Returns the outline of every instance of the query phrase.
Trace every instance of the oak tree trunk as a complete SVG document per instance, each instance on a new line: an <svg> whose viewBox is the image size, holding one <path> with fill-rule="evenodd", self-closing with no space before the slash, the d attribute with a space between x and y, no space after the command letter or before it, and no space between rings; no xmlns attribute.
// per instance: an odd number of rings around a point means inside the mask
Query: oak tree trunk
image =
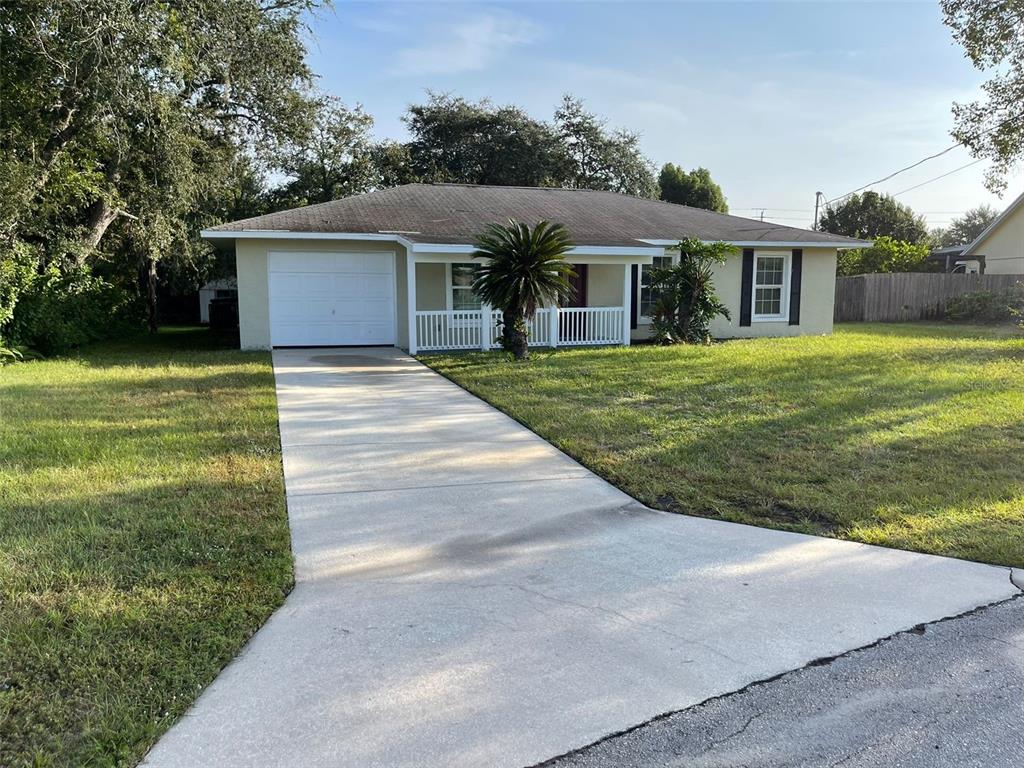
<svg viewBox="0 0 1024 768"><path fill-rule="evenodd" d="M82 247L79 252L78 258L80 267L91 252L96 248L110 225L119 216L120 211L112 207L106 199L100 198L88 207L87 214L86 230L81 240Z"/></svg>

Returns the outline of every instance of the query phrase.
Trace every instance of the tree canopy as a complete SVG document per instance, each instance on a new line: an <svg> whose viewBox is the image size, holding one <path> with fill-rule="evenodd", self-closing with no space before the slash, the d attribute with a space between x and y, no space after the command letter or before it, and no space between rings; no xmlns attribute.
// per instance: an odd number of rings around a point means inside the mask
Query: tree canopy
<svg viewBox="0 0 1024 768"><path fill-rule="evenodd" d="M922 243L928 236L928 230L924 219L907 206L897 201L892 196L870 191L860 194L852 194L834 206L827 207L819 222L819 230L834 234L857 238L873 239L883 236L912 243Z"/></svg>
<svg viewBox="0 0 1024 768"><path fill-rule="evenodd" d="M137 263L145 264L152 300L158 260L173 258L188 263L211 255L195 235L209 206L218 204L237 175L232 170L241 155L255 155L302 131L310 121L306 91L310 81L301 34L301 16L315 4L310 0L203 0L189 3L139 3L128 0L77 0L59 3L29 0L4 6L0 35L0 87L5 99L0 122L0 258L34 258L40 275L51 265L80 271L102 262L106 275L131 288Z"/></svg>
<svg viewBox="0 0 1024 768"><path fill-rule="evenodd" d="M651 162L641 153L638 134L622 129L610 130L602 119L587 111L581 101L566 95L550 123L535 119L516 106L496 106L488 100L473 102L447 94L430 94L427 103L409 106L404 120L413 138L403 147L406 166L402 169L403 154L392 146L389 164L381 179L394 175L423 181L526 186L552 186L606 190L653 198L657 190Z"/></svg>
<svg viewBox="0 0 1024 768"><path fill-rule="evenodd" d="M273 208L287 208L324 202L365 192L377 186L379 182L375 167L374 145L370 133L374 118L364 112L361 106L349 109L336 97L322 96L313 101L313 115L311 129L289 139L279 150L277 164L288 180L272 192Z"/></svg>
<svg viewBox="0 0 1024 768"><path fill-rule="evenodd" d="M657 196L657 183L654 176L654 166L642 153L639 146L639 134L623 129L609 130L604 120L585 110L582 101L566 94L555 114L555 126L561 141L566 164L559 186L612 191L642 197L652 198Z"/></svg>
<svg viewBox="0 0 1024 768"><path fill-rule="evenodd" d="M410 106L403 120L413 136L407 147L412 175L422 180L482 184L541 186L557 184L561 177L563 157L557 136L551 126L532 118L519 108L512 106L495 107L488 99L473 103L461 97L431 93L427 103Z"/></svg>
<svg viewBox="0 0 1024 768"><path fill-rule="evenodd" d="M699 167L688 173L683 168L672 163L666 163L662 168L659 176L660 200L705 209L722 213L728 213L728 205L720 186L714 182L708 169Z"/></svg>
<svg viewBox="0 0 1024 768"><path fill-rule="evenodd" d="M966 211L963 215L952 220L947 227L939 229L932 233L932 237L942 246L968 245L972 242L998 217L999 212L987 205L982 205Z"/></svg>
<svg viewBox="0 0 1024 768"><path fill-rule="evenodd" d="M941 0L945 24L950 27L954 38L964 49L965 55L978 70L993 73L982 86L983 98L969 103L954 103L953 110L955 125L951 135L966 146L974 156L991 161L986 180L987 186L994 191L1004 190L1006 175L1024 155L1024 9L1020 0Z"/></svg>

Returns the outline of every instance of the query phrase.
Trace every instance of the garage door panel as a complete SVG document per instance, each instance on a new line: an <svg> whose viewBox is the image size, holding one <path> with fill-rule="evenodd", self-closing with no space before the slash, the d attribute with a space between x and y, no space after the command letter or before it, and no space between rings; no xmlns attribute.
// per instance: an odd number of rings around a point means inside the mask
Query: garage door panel
<svg viewBox="0 0 1024 768"><path fill-rule="evenodd" d="M335 302L331 299L322 300L308 299L303 300L283 299L277 301L274 306L275 310L275 319L279 319L284 322L294 323L299 322L330 322L335 315Z"/></svg>
<svg viewBox="0 0 1024 768"><path fill-rule="evenodd" d="M395 343L395 282L393 253L310 252L273 252L268 255L271 343L276 346L316 346Z"/></svg>
<svg viewBox="0 0 1024 768"><path fill-rule="evenodd" d="M389 276L393 274L393 264L388 260L379 259L369 254L364 254L360 270L364 273L375 273Z"/></svg>
<svg viewBox="0 0 1024 768"><path fill-rule="evenodd" d="M360 275L346 274L334 274L329 281L323 282L329 282L331 295L335 298L348 299L358 298L363 295L363 277Z"/></svg>
<svg viewBox="0 0 1024 768"><path fill-rule="evenodd" d="M377 298L386 298L391 299L393 295L393 279L391 275L368 275L361 278L361 295Z"/></svg>
<svg viewBox="0 0 1024 768"><path fill-rule="evenodd" d="M298 274L271 273L269 280L269 294L272 299L277 298L286 299L293 296L304 295L304 275Z"/></svg>

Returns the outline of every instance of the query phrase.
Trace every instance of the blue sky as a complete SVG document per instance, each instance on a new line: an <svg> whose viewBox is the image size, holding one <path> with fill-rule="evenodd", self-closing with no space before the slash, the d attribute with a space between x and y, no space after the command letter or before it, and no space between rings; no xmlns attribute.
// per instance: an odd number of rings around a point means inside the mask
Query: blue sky
<svg viewBox="0 0 1024 768"><path fill-rule="evenodd" d="M374 118L377 137L401 139L407 134L401 120L406 105L424 100L427 89L519 105L536 117L549 119L564 92L573 93L611 124L639 131L645 153L659 166L668 160L687 167L706 166L723 187L733 213L767 218L801 227L811 224L815 190L834 198L952 144L950 103L974 98L985 75L975 71L949 36L936 3L794 3L574 2L516 3L337 2L311 18L310 62L324 89L351 105L361 103ZM983 201L1002 208L1024 189L1024 174L1016 173L1001 200L983 189L983 163L897 196L938 226ZM874 188L894 194L972 161L966 150L958 149Z"/></svg>

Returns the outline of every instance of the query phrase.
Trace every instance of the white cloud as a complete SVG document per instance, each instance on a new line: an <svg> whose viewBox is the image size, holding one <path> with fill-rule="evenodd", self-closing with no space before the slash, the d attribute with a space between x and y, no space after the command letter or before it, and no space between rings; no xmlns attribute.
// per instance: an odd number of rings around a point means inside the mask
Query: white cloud
<svg viewBox="0 0 1024 768"><path fill-rule="evenodd" d="M540 38L541 28L527 19L509 14L487 14L459 20L448 27L425 32L426 41L422 44L399 51L394 72L403 75L426 74L453 74L485 69L512 48L529 44Z"/></svg>

